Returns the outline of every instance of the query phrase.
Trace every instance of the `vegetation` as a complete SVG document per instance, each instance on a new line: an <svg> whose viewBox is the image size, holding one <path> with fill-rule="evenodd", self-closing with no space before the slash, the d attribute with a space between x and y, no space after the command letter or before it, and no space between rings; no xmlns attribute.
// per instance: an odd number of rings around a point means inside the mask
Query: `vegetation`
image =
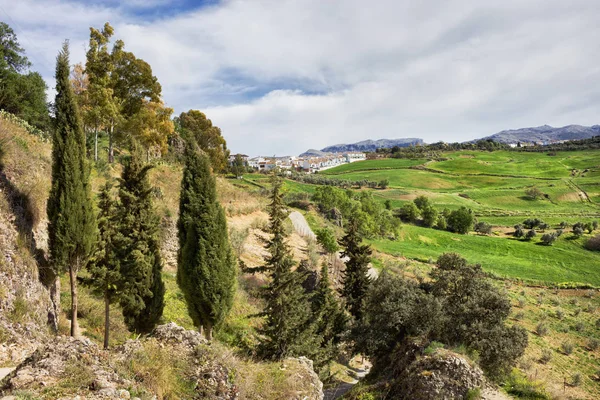
<svg viewBox="0 0 600 400"><path fill-rule="evenodd" d="M196 110L192 110L180 114L176 121L180 134L184 138L188 138L194 140L198 145L200 149L208 154L213 168L215 172L223 172L226 168L228 162L229 152L227 148L225 139L222 137L220 128L213 125L211 120L207 118L205 114Z"/></svg>
<svg viewBox="0 0 600 400"><path fill-rule="evenodd" d="M77 319L77 276L80 270L85 267L92 252L96 234L96 224L89 181L89 168L85 156L85 140L76 103L69 80L69 45L65 43L57 58L56 72L55 129L53 136L52 159L52 185L47 207L49 224L48 228L50 257L55 273L59 274L65 270L69 272L71 292L71 336L79 336Z"/></svg>
<svg viewBox="0 0 600 400"><path fill-rule="evenodd" d="M0 109L12 114L24 120L29 124L39 129L46 130L50 129L50 120L46 97L46 85L41 75L37 72L30 71L31 63L24 54L24 50L20 45L16 35L12 28L4 22L0 22L0 40L2 44L0 51L0 95Z"/></svg>
<svg viewBox="0 0 600 400"><path fill-rule="evenodd" d="M122 308L126 323L131 331L146 333L151 332L161 318L164 307L164 296L165 290L161 274L163 262L160 254L159 233L159 221L152 204L152 188L149 181L148 175L151 165L144 165L139 148L134 145L131 156L125 163L119 184L119 208L118 212L119 230L115 240L116 256L120 264L122 287L119 301Z"/></svg>
<svg viewBox="0 0 600 400"><path fill-rule="evenodd" d="M221 325L232 307L235 290L237 264L234 259L229 240L224 210L217 201L215 177L211 173L208 156L200 154L192 138L186 149L185 160L180 199L180 209L178 225L179 247L177 280L185 297L191 317L197 327L202 327L207 338L211 341L213 328Z"/></svg>
<svg viewBox="0 0 600 400"><path fill-rule="evenodd" d="M343 286L341 293L345 301L346 308L353 317L357 319L361 319L363 308L363 302L368 290L371 280L369 276L369 263L372 252L369 245L363 245L362 240L358 228L358 223L352 219L348 224L345 236L340 240L340 244L344 249L340 257L347 258L346 267L343 273Z"/></svg>

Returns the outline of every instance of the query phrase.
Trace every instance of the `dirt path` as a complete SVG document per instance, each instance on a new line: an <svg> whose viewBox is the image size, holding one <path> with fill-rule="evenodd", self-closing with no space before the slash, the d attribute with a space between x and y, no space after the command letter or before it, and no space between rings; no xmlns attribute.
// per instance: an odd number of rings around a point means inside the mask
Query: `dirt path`
<svg viewBox="0 0 600 400"><path fill-rule="evenodd" d="M316 241L316 236L310 227L305 218L300 212L296 211L292 211L289 216L289 217L296 232L301 236L305 238L309 238ZM379 275L379 272L373 268L372 264L369 264L369 269L368 274L371 279L377 279ZM337 256L343 263L346 260L341 259L338 252Z"/></svg>
<svg viewBox="0 0 600 400"><path fill-rule="evenodd" d="M357 384L359 380L365 377L369 371L365 369L357 369L359 370L354 370L356 375L356 379L351 382L344 382L333 388L328 389L324 391L324 396L323 400L334 400L340 398L351 390L353 386Z"/></svg>

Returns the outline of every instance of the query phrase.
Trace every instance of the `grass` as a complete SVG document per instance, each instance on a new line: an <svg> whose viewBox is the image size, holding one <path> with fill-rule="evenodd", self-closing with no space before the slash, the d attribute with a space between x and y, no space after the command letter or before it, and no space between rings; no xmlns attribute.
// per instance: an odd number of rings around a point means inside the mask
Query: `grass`
<svg viewBox="0 0 600 400"><path fill-rule="evenodd" d="M358 171L378 170L385 169L402 169L423 164L428 160L425 159L384 159L380 160L369 160L345 164L318 173L328 175L334 175Z"/></svg>
<svg viewBox="0 0 600 400"><path fill-rule="evenodd" d="M583 250L582 245L583 238L571 240L568 234L561 238L552 246L544 246L529 242L508 238L473 235L462 235L409 225L402 225L399 238L395 241L381 239L369 241L375 249L387 254L421 260L435 259L444 252L457 252L473 263L480 263L484 270L499 276L555 284L570 282L600 286L600 271L597 267L600 263L600 253Z"/></svg>

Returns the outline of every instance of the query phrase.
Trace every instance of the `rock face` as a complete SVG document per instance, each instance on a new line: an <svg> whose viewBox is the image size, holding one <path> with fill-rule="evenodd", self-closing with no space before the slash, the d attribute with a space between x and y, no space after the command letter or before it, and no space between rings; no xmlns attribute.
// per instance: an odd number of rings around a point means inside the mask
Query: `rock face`
<svg viewBox="0 0 600 400"><path fill-rule="evenodd" d="M320 152L329 153L334 153L358 151L374 151L380 148L391 148L395 146L402 147L408 147L412 145L423 145L424 141L419 138L403 138L399 139L390 139L366 140L350 144L339 144L323 148Z"/></svg>
<svg viewBox="0 0 600 400"><path fill-rule="evenodd" d="M305 357L301 357L297 358L288 358L283 361L283 368L294 371L294 375L292 378L297 380L299 382L303 382L303 390L294 396L289 397L290 400L323 400L324 396L323 388L323 384L316 373L314 372L312 360Z"/></svg>
<svg viewBox="0 0 600 400"><path fill-rule="evenodd" d="M485 380L482 370L461 356L448 351L439 350L435 353L418 359L409 366L399 381L403 398L416 400L437 399L464 399L470 389L478 388L484 386Z"/></svg>
<svg viewBox="0 0 600 400"><path fill-rule="evenodd" d="M16 392L29 394L34 398L43 394L47 397L70 399L80 396L86 399L110 399L129 398L138 393L150 398L170 397L168 390L175 390L173 380L180 379L187 389L186 394L178 398L227 400L239 398L237 389L230 379L230 372L213 354L208 344L198 332L186 330L173 323L157 327L153 336L139 340L130 340L113 350L105 351L86 338L77 339L63 336L56 337L37 350L0 383L0 399ZM170 375L162 373L166 371L175 371Z"/></svg>
<svg viewBox="0 0 600 400"><path fill-rule="evenodd" d="M17 364L33 353L39 344L45 340L48 333L47 323L49 319L55 319L55 311L50 298L50 292L40 281L36 262L29 250L29 246L18 240L19 236L14 223L14 216L8 213L3 212L0 205L0 364Z"/></svg>

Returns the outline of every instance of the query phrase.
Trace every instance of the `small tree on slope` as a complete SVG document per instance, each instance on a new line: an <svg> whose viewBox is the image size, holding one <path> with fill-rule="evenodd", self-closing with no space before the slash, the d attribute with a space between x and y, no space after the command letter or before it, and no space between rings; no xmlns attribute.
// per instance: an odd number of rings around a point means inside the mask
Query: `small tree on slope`
<svg viewBox="0 0 600 400"><path fill-rule="evenodd" d="M110 321L110 305L116 298L121 280L120 265L115 252L115 241L118 223L116 219L116 203L111 195L112 185L108 181L100 192L99 199L99 207L100 211L98 217L99 238L94 256L88 266L91 276L88 282L103 296L105 303L105 321L104 348L107 349L109 345Z"/></svg>
<svg viewBox="0 0 600 400"><path fill-rule="evenodd" d="M346 234L341 240L340 244L344 249L341 256L348 259L346 263L346 268L343 274L343 287L341 293L346 302L346 307L352 316L359 320L362 313L363 302L371 282L368 273L370 258L372 251L369 245L361 245L362 239L358 230L358 225L355 220L351 220L348 224Z"/></svg>
<svg viewBox="0 0 600 400"><path fill-rule="evenodd" d="M151 197L152 189L148 177L148 172L152 167L143 163L141 153L135 145L132 150L130 159L125 163L119 185L119 193L120 205L118 214L119 230L115 240L116 253L120 263L120 271L122 278L122 293L120 297L120 301L127 326L132 331L144 333L150 332L154 328L161 318L164 306L164 295L165 289L161 278L162 264L159 247L159 221L152 204Z"/></svg>
<svg viewBox="0 0 600 400"><path fill-rule="evenodd" d="M259 351L263 358L274 359L281 359L285 357L312 354L319 348L320 340L314 333L315 323L312 318L311 306L302 286L305 276L293 270L294 262L289 248L285 242L286 236L284 222L287 217L284 207L281 192L281 180L274 175L269 211L270 217L269 232L272 236L266 245L269 255L264 266L249 269L250 272L266 272L271 279L269 285L263 289L262 296L265 301L265 310L261 315L266 317L264 325L259 331L262 335Z"/></svg>
<svg viewBox="0 0 600 400"><path fill-rule="evenodd" d="M77 276L80 269L86 266L96 240L96 225L89 181L89 168L86 159L85 139L76 102L69 79L70 68L68 43L65 43L57 58L56 75L55 128L53 135L52 166L52 184L47 206L50 259L57 274L67 269L69 273L71 294L71 335L76 337L79 333L77 315Z"/></svg>
<svg viewBox="0 0 600 400"><path fill-rule="evenodd" d="M197 327L202 328L207 339L211 340L213 328L221 324L231 309L235 292L236 272L237 267L228 236L226 218L223 209L217 200L215 179L211 172L209 156L197 151L195 142L191 141L187 144L185 156L185 168L183 174L180 199L180 215L178 223L179 244L177 281L184 294L191 317Z"/></svg>

